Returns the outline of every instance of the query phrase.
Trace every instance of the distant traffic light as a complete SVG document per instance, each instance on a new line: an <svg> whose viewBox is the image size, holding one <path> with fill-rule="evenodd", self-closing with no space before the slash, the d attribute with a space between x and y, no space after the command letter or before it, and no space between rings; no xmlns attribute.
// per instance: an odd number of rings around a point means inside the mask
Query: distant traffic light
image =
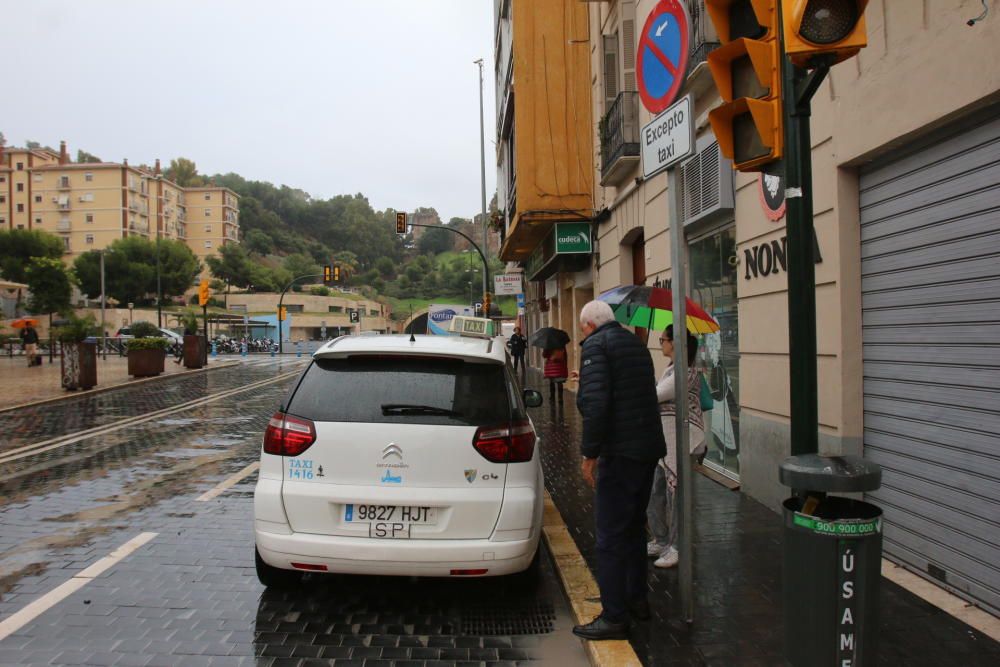
<svg viewBox="0 0 1000 667"><path fill-rule="evenodd" d="M407 214L404 212L396 212L396 233L402 235L406 235L407 231Z"/></svg>
<svg viewBox="0 0 1000 667"><path fill-rule="evenodd" d="M783 134L781 88L781 53L778 35L779 20L777 0L705 0L707 11L723 45L708 54L709 68L724 103L709 113L709 120L723 155L732 160L736 169L742 171L759 171L766 164L781 158L783 150Z"/></svg>
<svg viewBox="0 0 1000 667"><path fill-rule="evenodd" d="M202 279L199 285L199 293L198 291L199 305L202 306L207 306L210 296L209 281L206 279Z"/></svg>
<svg viewBox="0 0 1000 667"><path fill-rule="evenodd" d="M287 317L287 311L286 307L282 306L279 310L278 317L279 321L285 321Z"/></svg>
<svg viewBox="0 0 1000 667"><path fill-rule="evenodd" d="M867 45L866 28L864 13L868 0L782 0L782 14L784 49L794 64L808 68L816 56L828 54L834 56L831 65L852 57Z"/></svg>
<svg viewBox="0 0 1000 667"><path fill-rule="evenodd" d="M338 265L334 265L333 270L332 281L335 283L341 283L341 267Z"/></svg>
<svg viewBox="0 0 1000 667"><path fill-rule="evenodd" d="M330 284L333 279L333 271L331 265L327 265L323 267L323 282L326 284Z"/></svg>

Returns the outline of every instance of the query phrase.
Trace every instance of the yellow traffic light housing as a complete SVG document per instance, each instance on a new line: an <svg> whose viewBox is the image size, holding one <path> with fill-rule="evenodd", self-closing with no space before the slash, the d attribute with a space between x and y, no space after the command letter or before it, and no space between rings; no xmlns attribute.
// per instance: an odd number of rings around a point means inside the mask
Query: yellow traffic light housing
<svg viewBox="0 0 1000 667"><path fill-rule="evenodd" d="M868 0L784 0L782 6L782 23L785 51L796 66L809 67L814 56L830 54L834 57L832 65L854 56L867 45L866 27L864 13Z"/></svg>
<svg viewBox="0 0 1000 667"><path fill-rule="evenodd" d="M709 119L721 151L741 171L758 171L765 165L781 158L783 153L783 117L781 101L781 54L778 37L778 0L706 0L706 8L724 45L708 54L709 68L724 103L709 113Z"/></svg>
<svg viewBox="0 0 1000 667"><path fill-rule="evenodd" d="M323 266L323 283L329 284L332 280L332 269L330 265Z"/></svg>
<svg viewBox="0 0 1000 667"><path fill-rule="evenodd" d="M206 279L202 279L199 285L199 293L198 291L199 305L202 306L207 306L210 296L209 281Z"/></svg>
<svg viewBox="0 0 1000 667"><path fill-rule="evenodd" d="M279 310L278 317L279 321L285 321L287 317L287 311L286 309L283 305Z"/></svg>
<svg viewBox="0 0 1000 667"><path fill-rule="evenodd" d="M407 232L407 214L404 212L396 212L396 233L404 236Z"/></svg>
<svg viewBox="0 0 1000 667"><path fill-rule="evenodd" d="M341 280L341 268L338 264L333 267L333 277L332 279L334 283L339 283Z"/></svg>

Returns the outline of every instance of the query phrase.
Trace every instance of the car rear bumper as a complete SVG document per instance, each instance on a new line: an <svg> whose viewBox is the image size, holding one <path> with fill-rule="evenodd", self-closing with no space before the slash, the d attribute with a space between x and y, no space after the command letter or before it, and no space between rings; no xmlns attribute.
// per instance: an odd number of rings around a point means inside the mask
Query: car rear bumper
<svg viewBox="0 0 1000 667"><path fill-rule="evenodd" d="M479 576L499 576L513 574L528 569L538 545L540 531L525 540L498 542L487 540L401 540L330 536L299 533L281 534L262 530L259 524L255 529L256 546L263 560L273 567L295 570L294 563L326 567L326 572L351 574L417 576L452 576L452 570L488 570Z"/></svg>

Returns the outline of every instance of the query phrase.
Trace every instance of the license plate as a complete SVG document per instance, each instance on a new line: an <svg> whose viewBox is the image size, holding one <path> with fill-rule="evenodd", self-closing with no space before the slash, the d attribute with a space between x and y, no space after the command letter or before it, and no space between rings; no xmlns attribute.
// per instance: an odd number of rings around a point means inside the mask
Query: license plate
<svg viewBox="0 0 1000 667"><path fill-rule="evenodd" d="M378 523L410 525L414 524L425 525L432 525L436 523L436 516L437 508L421 506L395 506L360 504L345 504L344 509L344 523L365 523L374 524Z"/></svg>

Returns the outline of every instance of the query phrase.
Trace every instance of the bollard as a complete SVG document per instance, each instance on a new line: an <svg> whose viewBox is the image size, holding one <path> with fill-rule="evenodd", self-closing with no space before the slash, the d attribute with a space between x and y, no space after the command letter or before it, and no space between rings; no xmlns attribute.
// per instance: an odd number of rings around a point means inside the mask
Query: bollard
<svg viewBox="0 0 1000 667"><path fill-rule="evenodd" d="M212 341L211 348L211 355L213 358L217 357L217 346L216 341Z"/></svg>
<svg viewBox="0 0 1000 667"><path fill-rule="evenodd" d="M273 359L276 355L276 345L272 343L270 346L270 355Z"/></svg>
<svg viewBox="0 0 1000 667"><path fill-rule="evenodd" d="M295 345L296 347L296 357L300 357L302 356L301 343L300 341L296 341Z"/></svg>

